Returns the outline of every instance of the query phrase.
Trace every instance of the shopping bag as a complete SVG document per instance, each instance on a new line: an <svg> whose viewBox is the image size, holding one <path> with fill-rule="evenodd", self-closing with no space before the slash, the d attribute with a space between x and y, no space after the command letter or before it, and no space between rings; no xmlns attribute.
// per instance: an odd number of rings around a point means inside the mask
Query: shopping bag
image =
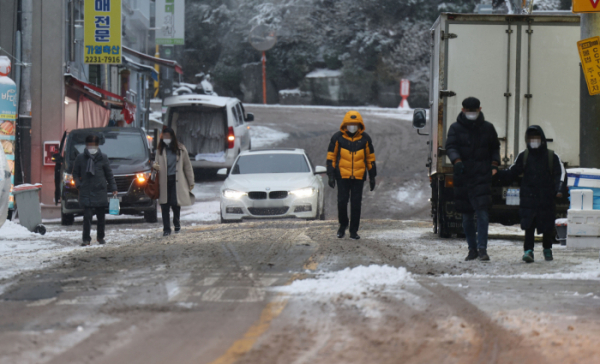
<svg viewBox="0 0 600 364"><path fill-rule="evenodd" d="M109 208L109 214L112 215L119 215L120 211L120 206L119 199L117 198L112 198L110 199Z"/></svg>
<svg viewBox="0 0 600 364"><path fill-rule="evenodd" d="M148 180L146 185L144 189L145 194L149 197L154 200L159 199L160 195L159 176L159 175L158 171L154 170L151 175L151 176Z"/></svg>

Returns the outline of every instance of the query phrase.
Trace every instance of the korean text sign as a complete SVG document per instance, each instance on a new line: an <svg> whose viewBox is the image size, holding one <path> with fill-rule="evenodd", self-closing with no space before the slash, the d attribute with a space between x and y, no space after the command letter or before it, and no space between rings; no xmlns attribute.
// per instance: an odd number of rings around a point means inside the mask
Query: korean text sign
<svg viewBox="0 0 600 364"><path fill-rule="evenodd" d="M600 94L600 37L596 37L585 39L577 42L577 45L583 70L590 95Z"/></svg>
<svg viewBox="0 0 600 364"><path fill-rule="evenodd" d="M121 64L122 56L122 37L121 0L85 0L84 7L84 62L87 64Z"/></svg>
<svg viewBox="0 0 600 364"><path fill-rule="evenodd" d="M159 28L156 33L156 44L167 45L181 45L185 44L185 0L156 0L156 27Z"/></svg>

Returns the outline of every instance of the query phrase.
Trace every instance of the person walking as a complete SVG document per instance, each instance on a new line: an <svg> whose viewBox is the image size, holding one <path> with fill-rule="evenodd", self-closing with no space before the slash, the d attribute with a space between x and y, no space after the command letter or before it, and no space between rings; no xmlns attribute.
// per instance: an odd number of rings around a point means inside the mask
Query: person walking
<svg viewBox="0 0 600 364"><path fill-rule="evenodd" d="M90 233L93 216L96 215L97 221L97 240L99 244L105 244L105 214L108 204L108 189L112 192L113 197L117 197L117 186L107 156L101 152L99 148L100 138L95 135L90 135L85 138L86 146L84 152L78 155L75 160L72 173L72 177L79 192L79 203L84 209L83 237L81 246L88 246L91 242L91 238Z"/></svg>
<svg viewBox="0 0 600 364"><path fill-rule="evenodd" d="M168 127L163 129L158 146L158 152L155 158L154 169L159 170L159 203L161 206L163 225L163 236L167 236L171 234L170 218L170 210L173 209L173 223L176 234L181 230L180 220L180 212L181 206L187 206L191 205L190 193L194 186L194 174L187 150L183 144L178 143L174 130Z"/></svg>
<svg viewBox="0 0 600 364"><path fill-rule="evenodd" d="M332 137L328 147L327 164L328 183L330 187L335 188L337 182L338 190L338 216L340 225L337 234L337 238L343 238L349 225L350 239L360 239L358 232L360 221L363 187L368 172L371 192L375 187L375 178L377 174L375 153L371 138L365 131L365 126L361 114L356 111L349 111L345 116L338 131ZM351 204L351 217L349 222L347 207L349 199Z"/></svg>
<svg viewBox="0 0 600 364"><path fill-rule="evenodd" d="M540 126L532 125L527 130L525 136L527 148L518 155L514 163L509 169L499 172L498 177L503 184L509 184L515 181L522 175L520 190L520 207L521 227L525 232L523 261L530 263L534 262L534 252L535 230L539 234L543 234L543 254L546 261L553 261L552 246L555 239L554 228L555 230L556 204L555 197L561 198L564 185L565 171L564 166L558 155L547 147L547 142L544 131Z"/></svg>
<svg viewBox="0 0 600 364"><path fill-rule="evenodd" d="M474 97L468 97L462 103L462 112L457 116L457 121L450 126L446 143L446 149L447 155L454 166L454 192L455 208L457 212L462 213L463 221L463 228L467 239L469 252L465 260L470 261L478 258L483 261L490 261L487 251L489 220L489 209L492 204L492 176L497 173L500 162L500 145L495 127L490 123L486 121L480 105L480 100ZM475 221L475 213L477 217L477 227Z"/></svg>

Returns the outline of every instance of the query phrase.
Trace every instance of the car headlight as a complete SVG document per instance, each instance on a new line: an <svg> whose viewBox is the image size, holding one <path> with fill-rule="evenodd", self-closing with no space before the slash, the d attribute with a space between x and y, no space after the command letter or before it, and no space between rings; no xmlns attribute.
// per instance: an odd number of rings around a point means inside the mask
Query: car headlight
<svg viewBox="0 0 600 364"><path fill-rule="evenodd" d="M315 192L315 188L311 187L307 187L309 188L304 188L292 191L289 193L297 197L308 197L312 196Z"/></svg>
<svg viewBox="0 0 600 364"><path fill-rule="evenodd" d="M223 197L227 198L228 199L239 199L247 195L247 193L239 191L228 189L227 189L223 191Z"/></svg>
<svg viewBox="0 0 600 364"><path fill-rule="evenodd" d="M136 178L138 182L139 183L143 183L147 181L150 178L151 174L150 172L145 172L143 173L138 173L136 174Z"/></svg>
<svg viewBox="0 0 600 364"><path fill-rule="evenodd" d="M65 185L72 186L74 187L75 186L75 182L72 175L67 173L63 173L63 181Z"/></svg>

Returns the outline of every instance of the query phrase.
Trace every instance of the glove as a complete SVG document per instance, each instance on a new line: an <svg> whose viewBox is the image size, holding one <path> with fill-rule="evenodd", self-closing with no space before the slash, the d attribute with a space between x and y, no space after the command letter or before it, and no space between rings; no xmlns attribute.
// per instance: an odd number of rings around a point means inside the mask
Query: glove
<svg viewBox="0 0 600 364"><path fill-rule="evenodd" d="M492 175L495 176L498 172L498 166L494 165L493 164L491 168L492 170Z"/></svg>
<svg viewBox="0 0 600 364"><path fill-rule="evenodd" d="M463 162L456 162L458 163L454 164L454 174L458 176L463 174L464 170L464 166Z"/></svg>
<svg viewBox="0 0 600 364"><path fill-rule="evenodd" d="M194 188L194 185L190 185L189 188L191 192Z"/></svg>
<svg viewBox="0 0 600 364"><path fill-rule="evenodd" d="M370 191L372 191L376 188L375 187L376 182L374 177L372 178L370 178L369 181L370 187Z"/></svg>
<svg viewBox="0 0 600 364"><path fill-rule="evenodd" d="M335 177L334 179L333 175L329 175L328 178L329 176L328 184L331 188L335 188Z"/></svg>
<svg viewBox="0 0 600 364"><path fill-rule="evenodd" d="M152 167L154 167L152 168L158 171L160 170L160 166L159 163L155 162Z"/></svg>

